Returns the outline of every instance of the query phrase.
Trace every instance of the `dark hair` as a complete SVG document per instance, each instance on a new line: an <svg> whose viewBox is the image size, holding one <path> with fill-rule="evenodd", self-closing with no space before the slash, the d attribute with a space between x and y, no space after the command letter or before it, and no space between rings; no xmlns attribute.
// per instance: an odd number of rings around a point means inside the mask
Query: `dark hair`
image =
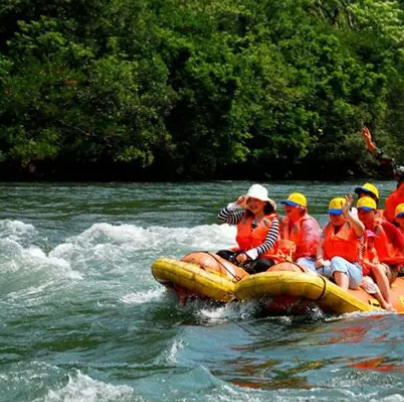
<svg viewBox="0 0 404 402"><path fill-rule="evenodd" d="M275 212L275 209L268 201L264 207L264 213L265 215L269 215ZM252 216L254 215L250 210L246 209L245 212L246 216Z"/></svg>
<svg viewBox="0 0 404 402"><path fill-rule="evenodd" d="M275 209L270 202L267 202L264 208L264 212L266 216L267 215L274 213L272 212L275 212Z"/></svg>

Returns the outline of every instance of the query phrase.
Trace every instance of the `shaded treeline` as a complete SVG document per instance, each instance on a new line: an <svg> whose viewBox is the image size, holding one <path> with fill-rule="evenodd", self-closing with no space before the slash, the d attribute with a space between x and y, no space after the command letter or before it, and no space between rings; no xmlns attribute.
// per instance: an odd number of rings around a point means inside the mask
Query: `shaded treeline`
<svg viewBox="0 0 404 402"><path fill-rule="evenodd" d="M373 173L377 168L365 149L359 134L362 124L370 126L376 140L391 155L404 162L402 155L404 135L404 5L403 1L349 0L1 0L0 9L0 179L102 179L263 178L336 178Z"/></svg>

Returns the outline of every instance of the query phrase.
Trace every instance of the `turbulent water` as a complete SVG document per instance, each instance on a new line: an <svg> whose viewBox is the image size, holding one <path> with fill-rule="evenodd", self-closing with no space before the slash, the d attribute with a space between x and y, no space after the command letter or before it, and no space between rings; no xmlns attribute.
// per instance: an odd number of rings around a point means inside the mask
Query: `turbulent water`
<svg viewBox="0 0 404 402"><path fill-rule="evenodd" d="M221 401L225 402L264 401L404 401L404 318L396 314L331 316L315 311L305 317L267 317L257 304L233 304L223 307L200 303L178 308L174 296L166 293L150 274L152 260L160 256L180 257L193 250L217 250L234 244L235 228L215 223L218 210L248 189L249 182L214 182L216 183L84 185L30 184L9 184L1 186L0 237L0 401L71 402L144 401ZM294 190L307 193L312 213L324 224L327 201L332 197L352 191L356 183L306 183L282 184L267 183L271 196L278 202ZM378 183L383 197L393 188L394 182Z"/></svg>

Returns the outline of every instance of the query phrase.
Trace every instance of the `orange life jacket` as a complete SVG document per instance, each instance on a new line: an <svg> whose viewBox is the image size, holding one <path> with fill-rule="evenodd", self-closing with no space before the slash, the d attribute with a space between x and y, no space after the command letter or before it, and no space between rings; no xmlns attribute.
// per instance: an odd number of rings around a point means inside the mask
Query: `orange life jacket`
<svg viewBox="0 0 404 402"><path fill-rule="evenodd" d="M362 265L363 271L363 276L368 276L371 272L370 264L378 264L379 262L378 255L376 250L375 247L371 247L373 248L367 248L365 254Z"/></svg>
<svg viewBox="0 0 404 402"><path fill-rule="evenodd" d="M285 240L289 240L295 243L296 247L295 251L293 253L293 260L303 257L312 257L316 255L321 233L321 229L318 223L314 218L307 214L306 214L297 221L291 224L290 226L289 221L285 216L282 220L282 238ZM303 230L303 224L310 225L310 232Z"/></svg>
<svg viewBox="0 0 404 402"><path fill-rule="evenodd" d="M249 250L261 246L265 242L267 234L270 229L272 225L272 221L277 217L277 213L273 213L265 216L256 227L256 228L252 230L253 216L249 214L245 214L238 224L237 229L237 233L236 240L240 250ZM278 253L278 241L276 241L273 247L265 253L260 255L260 258L271 258Z"/></svg>
<svg viewBox="0 0 404 402"><path fill-rule="evenodd" d="M404 193L401 185L398 189L392 192L387 198L385 202L385 208L384 215L385 219L391 222L395 221L394 220L395 209L399 204L404 203Z"/></svg>
<svg viewBox="0 0 404 402"><path fill-rule="evenodd" d="M335 233L334 226L329 222L324 229L324 240L323 245L324 253L324 257L329 260L337 256L341 257L352 263L360 262L361 263L363 259L360 252L362 247L365 247L365 240L361 241L358 237L354 229L348 221L344 223L337 233Z"/></svg>
<svg viewBox="0 0 404 402"><path fill-rule="evenodd" d="M374 240L374 244L377 254L381 262L387 258L402 256L402 253L393 246L389 240L385 232L380 219L375 219L375 225L373 231L377 236Z"/></svg>

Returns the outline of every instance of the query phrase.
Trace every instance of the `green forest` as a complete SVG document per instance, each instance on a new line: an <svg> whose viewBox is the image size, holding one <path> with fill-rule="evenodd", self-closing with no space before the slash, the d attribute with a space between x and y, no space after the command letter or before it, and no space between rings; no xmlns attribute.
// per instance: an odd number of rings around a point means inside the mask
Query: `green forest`
<svg viewBox="0 0 404 402"><path fill-rule="evenodd" d="M364 124L369 127L376 143L399 162L404 164L404 1L393 0L44 0L1 0L0 8L0 180L135 180L228 179L336 179L383 174L367 150L359 132Z"/></svg>

